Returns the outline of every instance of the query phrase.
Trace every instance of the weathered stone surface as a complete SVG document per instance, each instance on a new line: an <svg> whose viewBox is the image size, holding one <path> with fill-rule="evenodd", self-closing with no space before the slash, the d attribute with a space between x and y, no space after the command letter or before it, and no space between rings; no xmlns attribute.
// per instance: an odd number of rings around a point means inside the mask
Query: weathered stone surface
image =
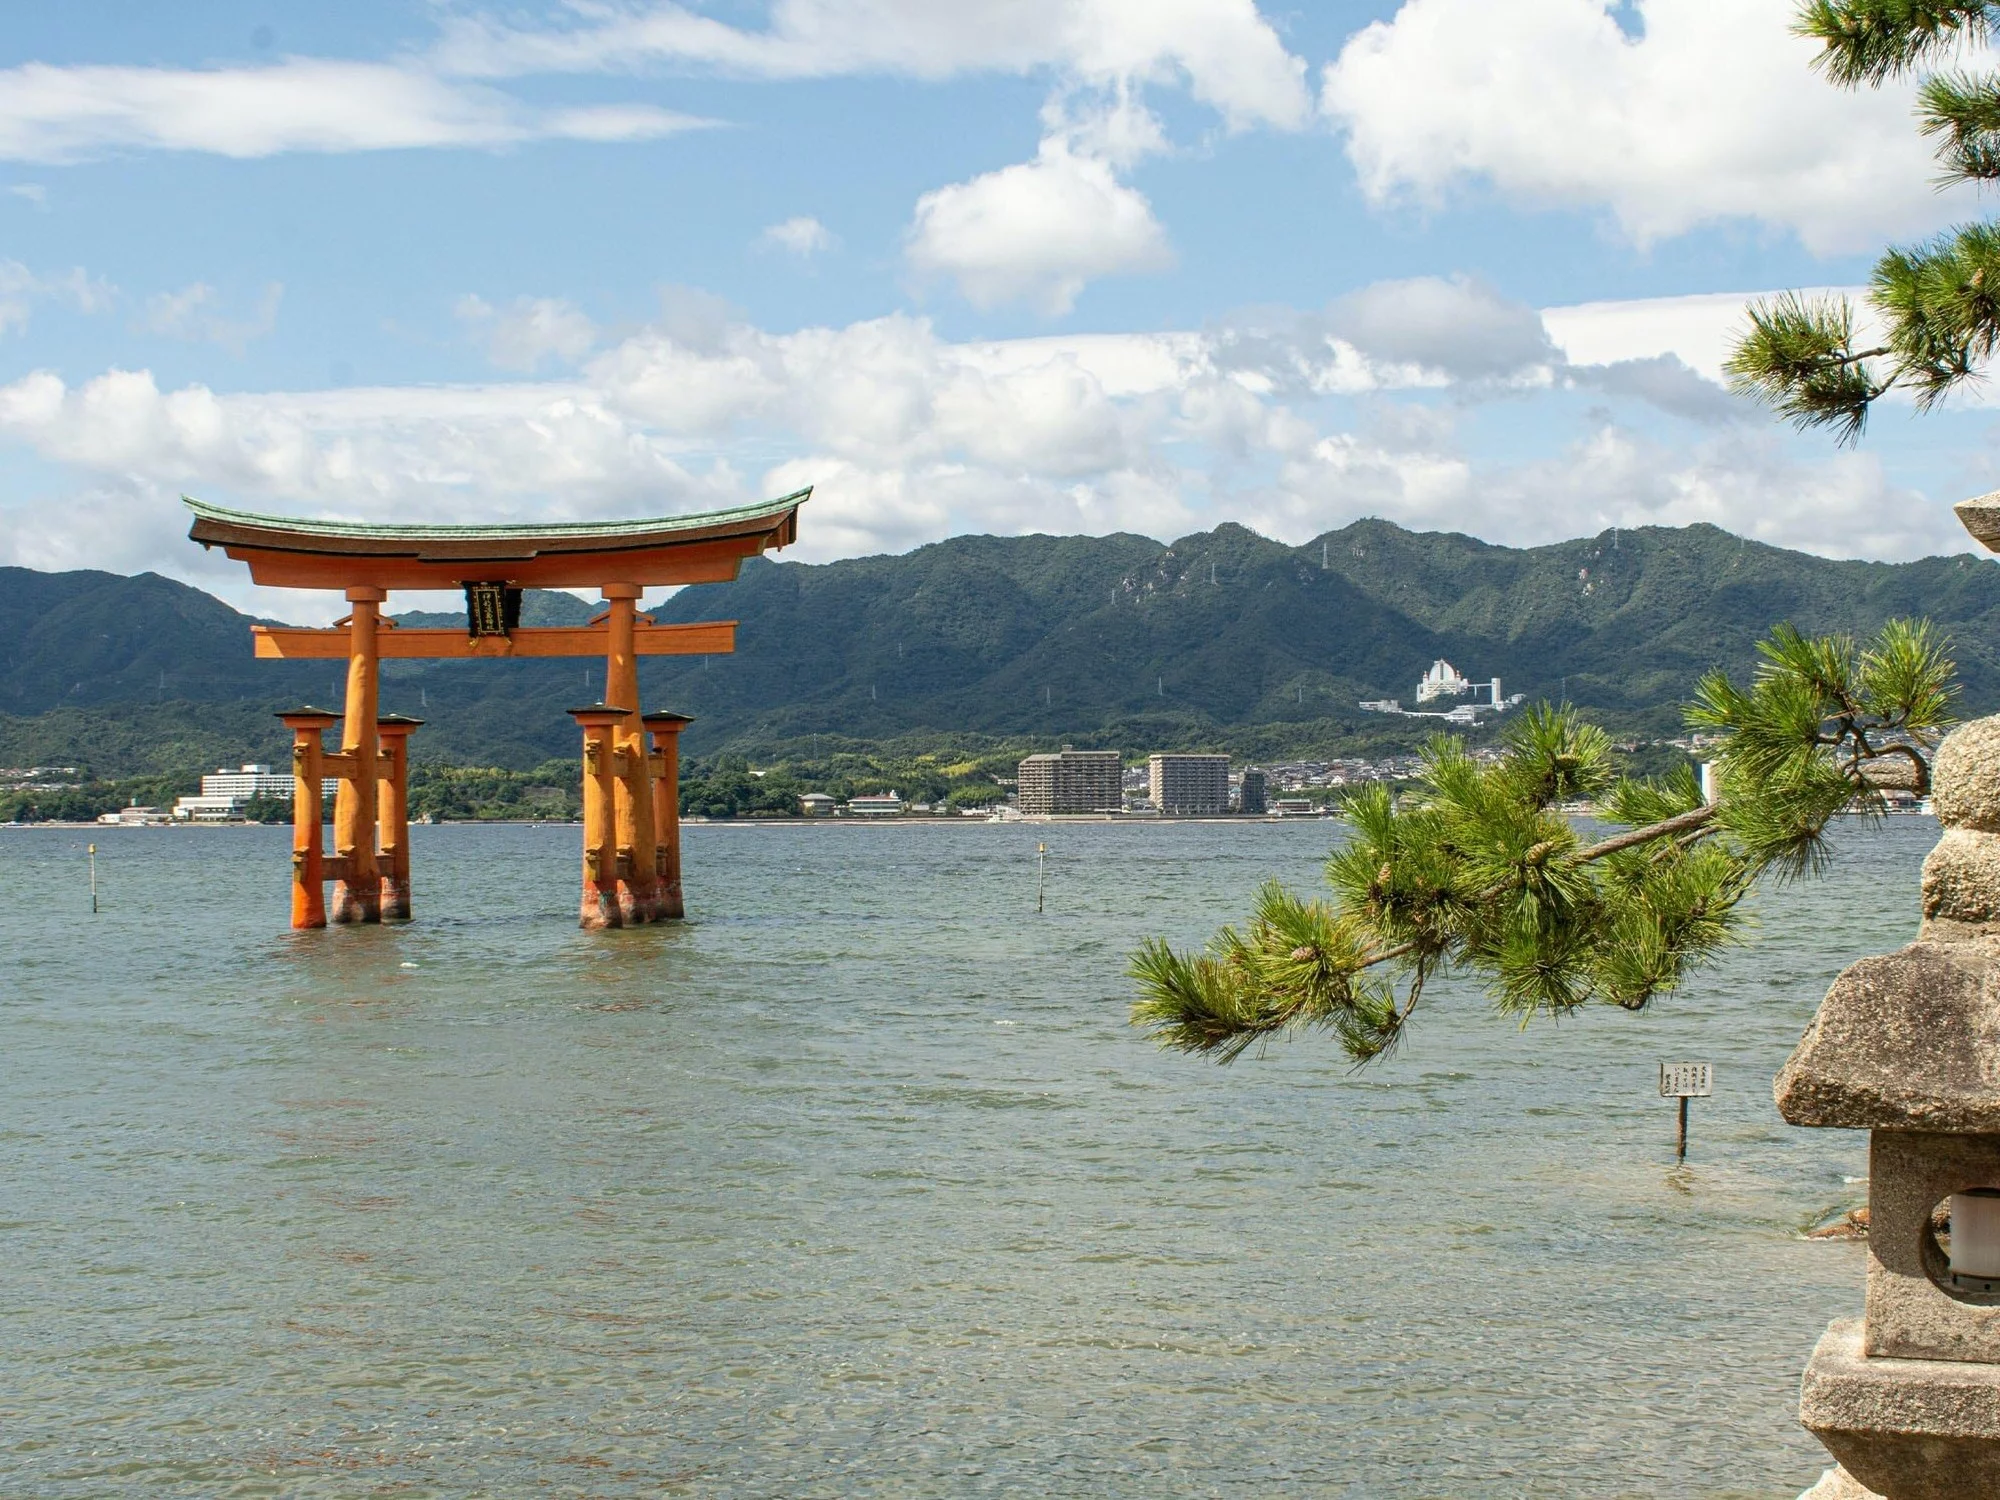
<svg viewBox="0 0 2000 1500"><path fill-rule="evenodd" d="M2000 552L2000 491L1957 503L1953 508L1962 524L1971 535L1992 551Z"/></svg>
<svg viewBox="0 0 2000 1500"><path fill-rule="evenodd" d="M1826 1471L1813 1487L1800 1496L1798 1500L1884 1500L1877 1493L1862 1486L1842 1469L1837 1466Z"/></svg>
<svg viewBox="0 0 2000 1500"><path fill-rule="evenodd" d="M2000 832L2000 715L1966 722L1947 736L1939 747L1933 765L1933 807L1937 817L1948 827Z"/></svg>
<svg viewBox="0 0 2000 1500"><path fill-rule="evenodd" d="M1863 1354L1861 1322L1843 1319L1832 1324L1815 1349L1801 1386L1800 1419L1836 1458L1852 1480L1888 1500L1966 1500L1970 1497L2000 1495L2000 1366L1938 1361L1870 1358Z"/></svg>
<svg viewBox="0 0 2000 1500"><path fill-rule="evenodd" d="M1907 1359L2000 1362L2000 1308L1950 1294L1941 1284L1949 1279L1949 1261L1938 1243L1933 1213L1942 1200L1969 1187L2000 1186L2000 1137L1877 1130L1871 1135L1869 1263L1864 1344L1868 1356Z"/></svg>
<svg viewBox="0 0 2000 1500"><path fill-rule="evenodd" d="M1950 940L2000 933L2000 834L1964 828L1948 828L1925 861L1921 883L1925 924L1920 937ZM1933 926L1940 921L1951 924L1943 928Z"/></svg>
<svg viewBox="0 0 2000 1500"><path fill-rule="evenodd" d="M1792 1125L2000 1134L2000 960L1987 945L1918 941L1895 953L1860 960L1840 975L1774 1085L1779 1112Z"/></svg>

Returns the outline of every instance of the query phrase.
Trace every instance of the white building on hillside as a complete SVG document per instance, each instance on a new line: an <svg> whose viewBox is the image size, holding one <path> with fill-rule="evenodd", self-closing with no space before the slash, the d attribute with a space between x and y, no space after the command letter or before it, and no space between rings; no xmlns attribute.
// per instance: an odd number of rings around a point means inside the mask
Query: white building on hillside
<svg viewBox="0 0 2000 1500"><path fill-rule="evenodd" d="M1482 713L1500 713L1523 702L1525 695L1517 694L1510 698L1504 697L1499 677L1483 682L1464 677L1447 660L1436 659L1420 680L1416 690L1418 709L1405 710L1397 699L1362 700L1358 706L1364 711L1411 717L1436 717L1458 724L1474 724ZM1473 701L1456 704L1448 709L1422 707L1441 698L1469 698Z"/></svg>
<svg viewBox="0 0 2000 1500"><path fill-rule="evenodd" d="M1461 697L1473 691L1473 684L1459 674L1448 661L1437 659L1419 681L1416 693L1418 704L1424 704L1443 696Z"/></svg>

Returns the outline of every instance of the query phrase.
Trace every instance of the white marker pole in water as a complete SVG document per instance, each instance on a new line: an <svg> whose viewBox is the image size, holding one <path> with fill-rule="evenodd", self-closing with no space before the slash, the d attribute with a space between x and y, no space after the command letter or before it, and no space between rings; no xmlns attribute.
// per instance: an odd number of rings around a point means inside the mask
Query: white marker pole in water
<svg viewBox="0 0 2000 1500"><path fill-rule="evenodd" d="M1044 908L1044 866L1046 851L1046 844L1038 842L1037 851L1037 913L1042 915Z"/></svg>
<svg viewBox="0 0 2000 1500"><path fill-rule="evenodd" d="M89 873L91 897L91 907L93 914L97 914L99 909L95 871L96 844L92 843L87 846L89 861Z"/></svg>

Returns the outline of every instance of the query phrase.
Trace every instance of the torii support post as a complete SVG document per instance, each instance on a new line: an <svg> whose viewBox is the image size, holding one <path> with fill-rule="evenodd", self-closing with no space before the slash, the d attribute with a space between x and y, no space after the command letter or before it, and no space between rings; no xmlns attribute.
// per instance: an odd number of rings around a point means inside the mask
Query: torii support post
<svg viewBox="0 0 2000 1500"><path fill-rule="evenodd" d="M652 792L646 745L646 731L638 708L639 694L634 636L641 585L615 582L601 587L608 605L606 703L632 706L613 729L611 744L617 771L614 787L616 862L616 898L622 926L658 920L660 887Z"/></svg>
<svg viewBox="0 0 2000 1500"><path fill-rule="evenodd" d="M293 929L323 928L327 921L323 890L325 871L322 818L323 734L339 717L327 711L309 707L277 715L294 734L292 757L294 780L294 835L291 922Z"/></svg>
<svg viewBox="0 0 2000 1500"><path fill-rule="evenodd" d="M629 711L601 703L568 710L583 732L582 777L583 830L582 885L579 926L593 930L624 925L617 891L615 827L616 775L613 741L616 728L629 717Z"/></svg>
<svg viewBox="0 0 2000 1500"><path fill-rule="evenodd" d="M654 783L652 790L655 834L661 887L659 915L667 920L684 918L678 801L679 735L692 718L677 713L661 711L642 715L642 722L653 738L654 749L647 761Z"/></svg>
<svg viewBox="0 0 2000 1500"><path fill-rule="evenodd" d="M335 811L335 853L342 862L328 913L335 923L378 923L381 919L381 875L376 855L377 817L379 664L377 650L379 606L387 598L384 588L350 587L344 592L350 604L348 670L342 729L342 764Z"/></svg>
<svg viewBox="0 0 2000 1500"><path fill-rule="evenodd" d="M423 721L395 714L378 717L377 728L380 750L377 821L381 883L381 915L384 920L408 920L412 915L408 812L408 737Z"/></svg>

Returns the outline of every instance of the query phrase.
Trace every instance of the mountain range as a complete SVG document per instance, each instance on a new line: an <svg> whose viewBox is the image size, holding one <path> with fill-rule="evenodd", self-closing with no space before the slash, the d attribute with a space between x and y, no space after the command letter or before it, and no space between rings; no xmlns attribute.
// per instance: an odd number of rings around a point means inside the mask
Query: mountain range
<svg viewBox="0 0 2000 1500"><path fill-rule="evenodd" d="M1970 554L1894 564L1830 560L1760 544L1705 525L1629 530L1524 550L1367 519L1295 548L1231 523L1166 544L1144 537L961 536L906 553L813 564L757 559L734 582L685 589L651 612L659 621L739 620L734 657L646 659L643 704L695 714L688 751L767 750L820 735L879 741L921 733L1117 745L1128 750L1208 745L1263 755L1422 725L1360 712L1359 699L1413 698L1417 679L1436 658L1531 697L1566 696L1614 723L1665 731L1703 669L1750 670L1756 641L1780 620L1810 632L1867 632L1894 615L1929 615L1952 637L1970 712L2000 707L2000 567ZM268 714L304 700L338 708L339 664L255 662L246 617L208 594L160 576L0 569L0 763L84 763L111 775L278 754L283 742ZM422 717L421 753L455 761L523 767L575 750L566 708L603 692L601 662L482 660L384 663L382 708ZM567 594L529 594L523 623L581 623L593 607ZM459 615L403 616L408 623L457 623Z"/></svg>

